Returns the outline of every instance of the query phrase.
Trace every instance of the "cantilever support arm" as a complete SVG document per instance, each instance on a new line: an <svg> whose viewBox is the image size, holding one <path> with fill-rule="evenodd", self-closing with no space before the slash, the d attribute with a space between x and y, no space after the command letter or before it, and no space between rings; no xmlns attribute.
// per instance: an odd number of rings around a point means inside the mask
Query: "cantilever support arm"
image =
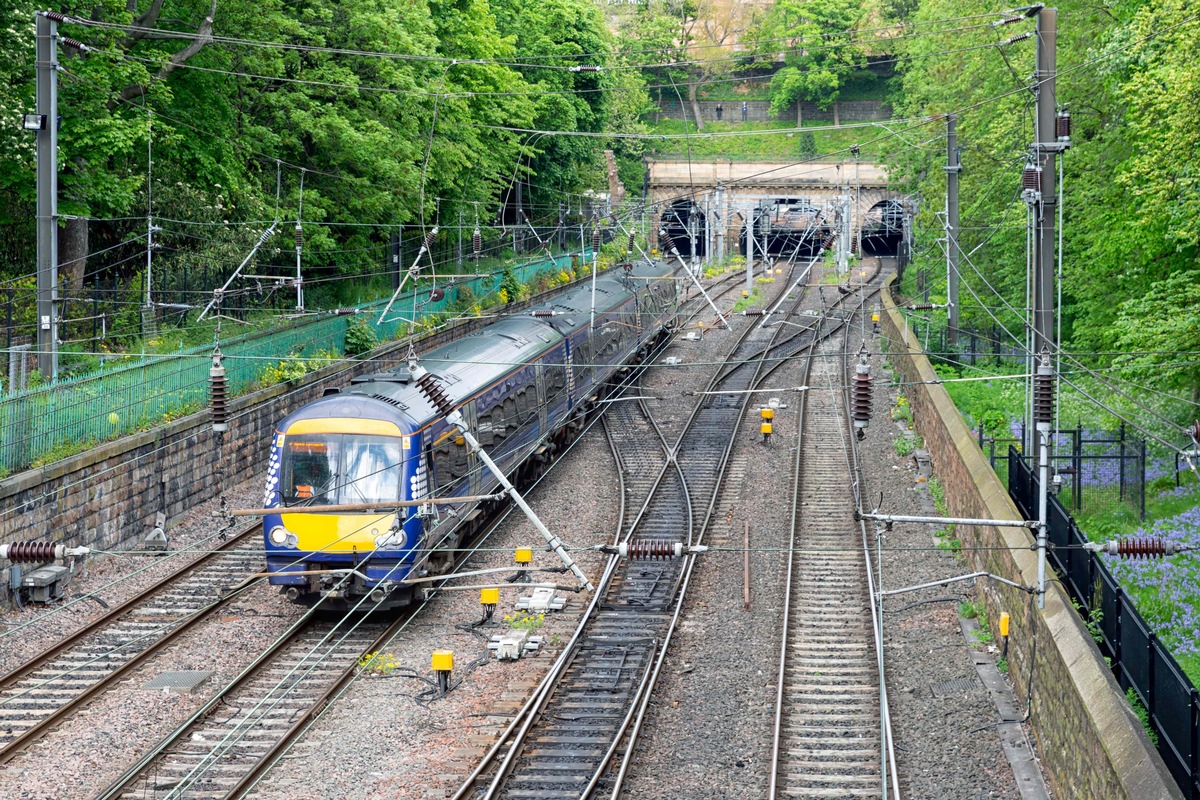
<svg viewBox="0 0 1200 800"><path fill-rule="evenodd" d="M560 538L549 530L532 509L474 436L459 410L451 410L445 417L446 421L457 428L469 446L495 476L506 494L511 497L567 568L577 579L581 590L594 591L594 586L569 554ZM420 385L422 379L429 372L412 360L409 365L411 377Z"/></svg>

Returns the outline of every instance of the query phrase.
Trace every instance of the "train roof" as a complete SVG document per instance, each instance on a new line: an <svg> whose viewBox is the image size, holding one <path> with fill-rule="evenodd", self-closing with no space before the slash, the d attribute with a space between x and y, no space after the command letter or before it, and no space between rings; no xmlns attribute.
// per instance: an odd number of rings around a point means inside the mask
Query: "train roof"
<svg viewBox="0 0 1200 800"><path fill-rule="evenodd" d="M590 323L592 286L589 282L532 307L527 312L499 319L479 330L464 335L421 356L421 364L439 378L450 400L457 405L500 379L520 364L532 361ZM401 411L413 422L422 423L436 414L412 381L406 364L386 371L357 377L341 395L365 395ZM662 261L642 262L596 275L596 309L601 313L624 303L645 280L669 275L672 271ZM533 316L537 312L552 312L554 316ZM334 398L325 398L315 402L322 405Z"/></svg>

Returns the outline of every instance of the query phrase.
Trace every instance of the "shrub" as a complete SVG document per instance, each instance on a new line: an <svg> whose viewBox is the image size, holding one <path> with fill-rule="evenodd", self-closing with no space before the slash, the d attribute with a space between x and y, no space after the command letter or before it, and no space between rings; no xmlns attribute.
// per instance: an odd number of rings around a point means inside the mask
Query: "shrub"
<svg viewBox="0 0 1200 800"><path fill-rule="evenodd" d="M345 337L345 354L350 357L357 356L369 351L378 345L378 337L374 328L365 319L356 317L348 325Z"/></svg>

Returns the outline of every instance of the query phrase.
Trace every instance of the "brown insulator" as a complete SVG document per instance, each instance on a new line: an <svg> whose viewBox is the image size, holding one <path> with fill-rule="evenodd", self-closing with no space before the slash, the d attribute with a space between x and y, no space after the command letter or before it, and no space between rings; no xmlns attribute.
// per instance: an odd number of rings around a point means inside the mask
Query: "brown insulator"
<svg viewBox="0 0 1200 800"><path fill-rule="evenodd" d="M592 230L592 244L593 254L598 253L601 245L601 230L597 227Z"/></svg>
<svg viewBox="0 0 1200 800"><path fill-rule="evenodd" d="M454 410L454 406L447 397L443 388L432 373L425 372L416 381L421 392L430 403L443 415L448 415Z"/></svg>
<svg viewBox="0 0 1200 800"><path fill-rule="evenodd" d="M851 391L851 414L855 428L864 429L869 426L871 414L871 399L872 391L869 370L869 364L859 362L852 380Z"/></svg>
<svg viewBox="0 0 1200 800"><path fill-rule="evenodd" d="M222 356L218 348L213 353L209 379L210 397L210 417L214 433L228 431L227 387L226 372L222 364Z"/></svg>
<svg viewBox="0 0 1200 800"><path fill-rule="evenodd" d="M1056 137L1059 141L1066 142L1070 142L1071 132L1071 119L1069 111L1065 109L1056 116Z"/></svg>
<svg viewBox="0 0 1200 800"><path fill-rule="evenodd" d="M1022 174L1022 188L1025 190L1035 191L1040 191L1042 168L1033 164L1028 164L1025 168Z"/></svg>
<svg viewBox="0 0 1200 800"><path fill-rule="evenodd" d="M675 543L645 540L629 542L627 546L628 557L632 560L668 560L675 557Z"/></svg>
<svg viewBox="0 0 1200 800"><path fill-rule="evenodd" d="M436 287L432 289L430 296L430 301L435 302L442 300L445 296L445 290L439 287Z"/></svg>
<svg viewBox="0 0 1200 800"><path fill-rule="evenodd" d="M477 261L481 258L482 242L482 238L480 230L476 227L473 232L472 237L472 259Z"/></svg>
<svg viewBox="0 0 1200 800"><path fill-rule="evenodd" d="M636 246L635 232L630 231L628 238L628 251L631 255L634 251Z"/></svg>
<svg viewBox="0 0 1200 800"><path fill-rule="evenodd" d="M1200 419L1197 419L1187 431L1195 443L1200 443Z"/></svg>
<svg viewBox="0 0 1200 800"><path fill-rule="evenodd" d="M1117 556L1126 559L1140 559L1163 558L1167 553L1167 544L1163 539L1156 537L1148 537L1144 538L1128 538L1117 541Z"/></svg>
<svg viewBox="0 0 1200 800"><path fill-rule="evenodd" d="M433 240L437 233L437 229L436 227L428 233L425 237L422 244L422 250L429 251L431 248Z"/></svg>
<svg viewBox="0 0 1200 800"><path fill-rule="evenodd" d="M1043 361L1034 377L1034 386L1033 409L1034 422L1040 424L1049 424L1053 422L1055 401L1055 381L1048 357L1044 357Z"/></svg>
<svg viewBox="0 0 1200 800"><path fill-rule="evenodd" d="M48 542L23 541L9 545L7 556L8 560L13 563L39 563L55 560L56 545Z"/></svg>

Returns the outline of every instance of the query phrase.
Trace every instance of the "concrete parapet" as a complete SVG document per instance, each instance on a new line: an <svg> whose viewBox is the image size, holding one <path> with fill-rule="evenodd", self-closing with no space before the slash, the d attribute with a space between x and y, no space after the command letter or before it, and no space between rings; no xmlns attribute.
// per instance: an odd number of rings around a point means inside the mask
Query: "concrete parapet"
<svg viewBox="0 0 1200 800"><path fill-rule="evenodd" d="M1044 610L1038 610L1031 594L986 579L979 586L992 621L1004 610L1011 615L1009 649L1010 675L1027 704L1032 693L1030 721L1038 742L1040 755L1057 797L1072 798L1145 800L1183 796L1132 710L1063 588L1056 581L1048 585ZM1020 514L951 400L891 296L889 279L882 293L884 312L881 320L893 371L902 382L916 425L924 437L951 515L987 519L1021 519ZM969 569L991 572L1029 587L1037 584L1035 540L1027 529L958 527Z"/></svg>

